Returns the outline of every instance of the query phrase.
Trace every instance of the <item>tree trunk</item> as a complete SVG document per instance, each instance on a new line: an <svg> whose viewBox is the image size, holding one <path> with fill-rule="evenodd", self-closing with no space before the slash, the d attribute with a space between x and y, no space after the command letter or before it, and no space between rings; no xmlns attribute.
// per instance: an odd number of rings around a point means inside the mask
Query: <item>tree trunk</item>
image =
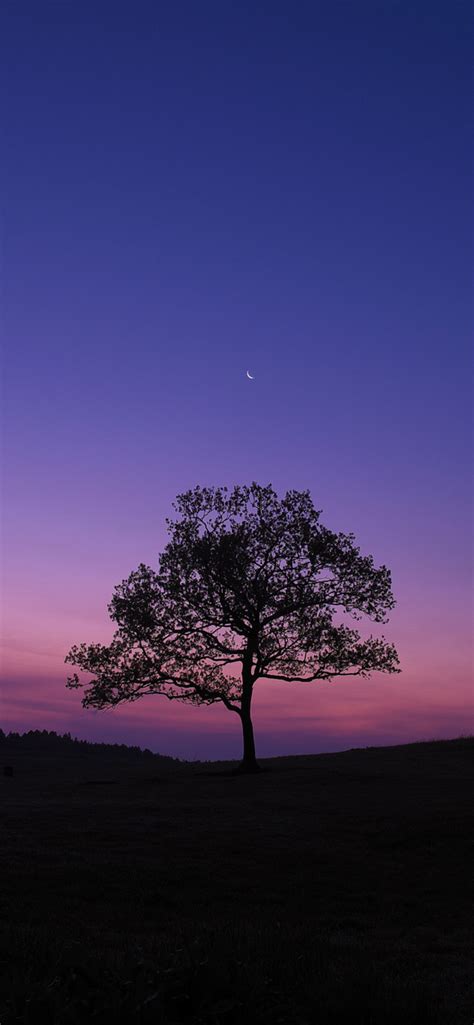
<svg viewBox="0 0 474 1025"><path fill-rule="evenodd" d="M256 760L253 727L250 714L250 699L247 701L242 701L241 719L243 731L243 757L238 769L239 773L256 773L262 771Z"/></svg>
<svg viewBox="0 0 474 1025"><path fill-rule="evenodd" d="M242 695L239 715L241 719L243 731L243 757L238 769L238 773L256 773L262 771L256 760L253 727L251 719L251 705L254 681L252 677L253 648L250 639L243 659L242 672Z"/></svg>

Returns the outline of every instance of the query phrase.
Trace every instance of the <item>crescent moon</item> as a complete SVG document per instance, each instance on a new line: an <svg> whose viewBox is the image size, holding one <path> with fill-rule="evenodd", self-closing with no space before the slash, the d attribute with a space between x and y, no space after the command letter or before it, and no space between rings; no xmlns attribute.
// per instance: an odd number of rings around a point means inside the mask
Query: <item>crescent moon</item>
<svg viewBox="0 0 474 1025"><path fill-rule="evenodd" d="M250 374L248 370L247 369L246 374L247 378L250 380L254 380L254 377Z"/></svg>

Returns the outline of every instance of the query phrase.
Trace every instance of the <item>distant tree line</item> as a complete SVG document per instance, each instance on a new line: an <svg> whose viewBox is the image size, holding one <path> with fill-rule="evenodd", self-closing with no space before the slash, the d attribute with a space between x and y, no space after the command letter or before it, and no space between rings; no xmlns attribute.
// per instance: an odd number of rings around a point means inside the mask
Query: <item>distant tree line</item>
<svg viewBox="0 0 474 1025"><path fill-rule="evenodd" d="M60 735L54 731L42 730L31 730L21 733L14 731L6 733L0 728L0 743L4 749L12 750L25 748L43 751L69 750L102 754L119 752L136 757L153 758L158 758L172 762L181 762L179 758L154 753L148 748L143 749L138 746L114 743L92 742L72 737L70 731Z"/></svg>

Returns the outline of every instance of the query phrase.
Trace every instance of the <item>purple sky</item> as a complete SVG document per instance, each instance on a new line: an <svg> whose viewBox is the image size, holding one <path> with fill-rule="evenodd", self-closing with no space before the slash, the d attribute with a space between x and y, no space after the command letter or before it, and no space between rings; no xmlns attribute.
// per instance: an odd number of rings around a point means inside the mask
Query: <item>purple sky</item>
<svg viewBox="0 0 474 1025"><path fill-rule="evenodd" d="M403 674L309 685L257 684L253 708L258 754L283 754L456 735L473 730L469 617L472 608L470 330L470 5L466 3L207 3L23 2L4 10L2 74L8 94L3 262L4 346L2 574L5 594L0 722L4 729L52 728L84 737L132 742L181 757L238 757L242 748L238 720L223 708L192 708L157 697L107 713L83 712L78 693L66 691L64 657L73 642L111 639L106 607L115 585L142 561L156 566L175 494L197 484L272 483L278 492L309 488L328 528L354 532L361 549L391 568L397 607L383 632L398 648Z"/></svg>

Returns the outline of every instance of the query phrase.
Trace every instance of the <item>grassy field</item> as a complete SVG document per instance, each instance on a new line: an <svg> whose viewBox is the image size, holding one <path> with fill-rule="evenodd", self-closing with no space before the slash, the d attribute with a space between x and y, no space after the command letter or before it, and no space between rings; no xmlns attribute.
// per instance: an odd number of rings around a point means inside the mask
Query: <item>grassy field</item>
<svg viewBox="0 0 474 1025"><path fill-rule="evenodd" d="M19 743L14 751L0 742L0 763L13 765L14 777L0 775L1 829L0 940L0 1025L69 1025L92 1022L223 1025L251 1022L320 1025L471 1025L474 1003L470 977L472 962L472 923L469 897L472 853L472 737L386 748L355 750L337 754L260 760L267 772L248 778L228 774L234 763L183 764L128 757L126 752L36 751Z"/></svg>

